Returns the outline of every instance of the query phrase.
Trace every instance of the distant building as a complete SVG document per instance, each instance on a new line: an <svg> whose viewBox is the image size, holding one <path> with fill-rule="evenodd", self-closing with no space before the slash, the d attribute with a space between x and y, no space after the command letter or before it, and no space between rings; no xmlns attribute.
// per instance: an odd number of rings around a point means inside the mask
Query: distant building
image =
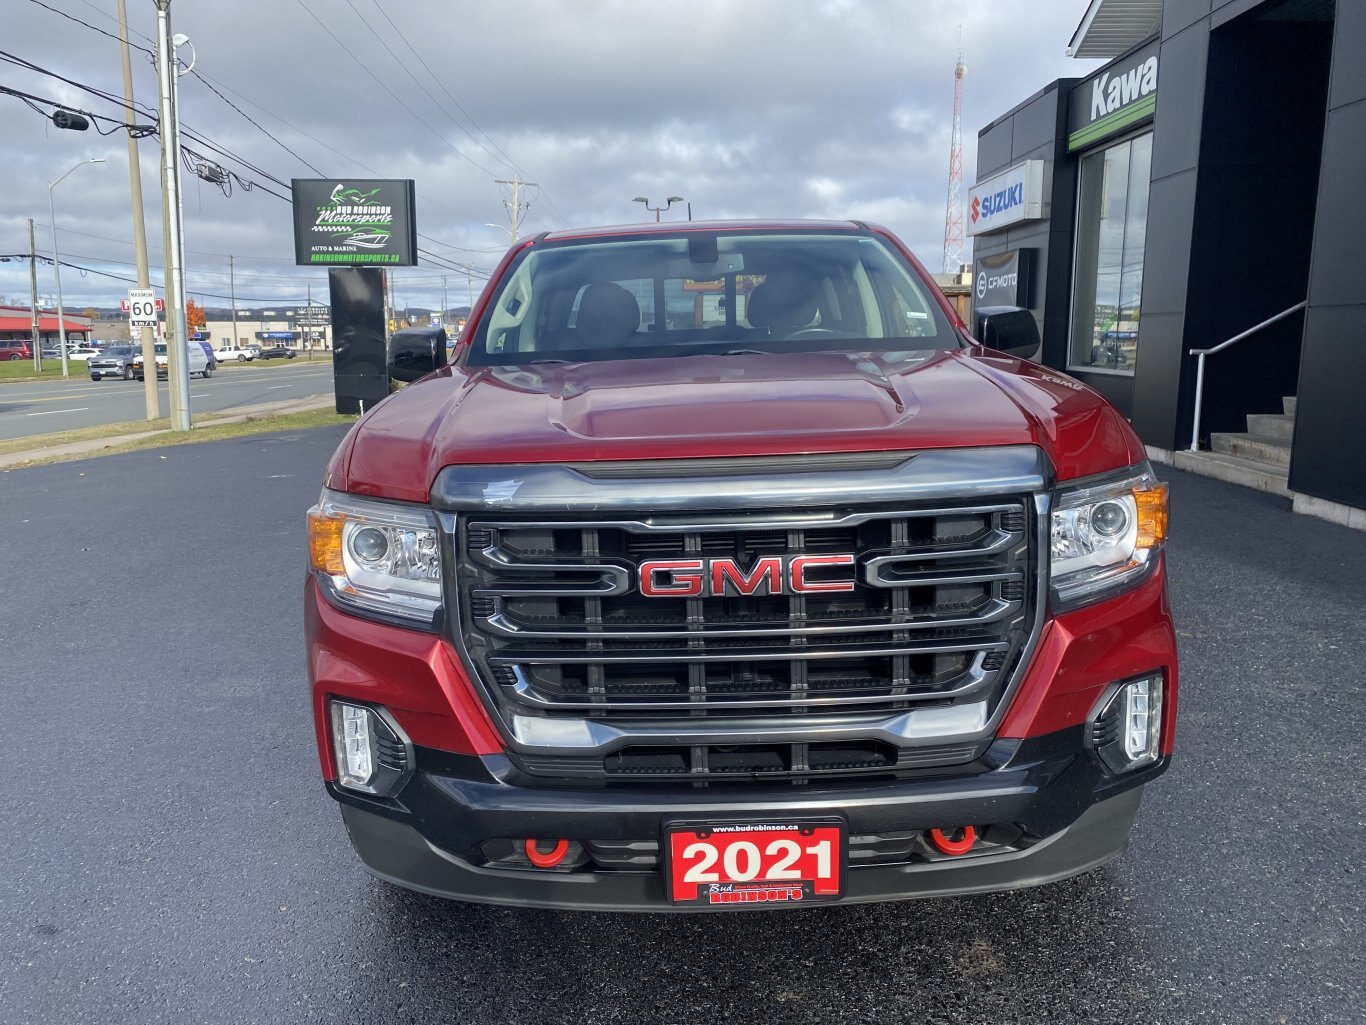
<svg viewBox="0 0 1366 1025"><path fill-rule="evenodd" d="M330 309L324 306L251 310L239 310L236 319L236 339L238 345L258 344L264 346L282 345L299 350L328 350L332 348ZM230 344L234 338L234 321L215 310L215 316L207 320L203 333L215 348Z"/></svg>
<svg viewBox="0 0 1366 1025"><path fill-rule="evenodd" d="M0 306L0 340L32 342L32 311L31 307ZM40 347L57 346L60 340L60 330L56 312L39 310ZM68 313L63 317L68 341L89 341L92 336L92 322L89 318Z"/></svg>

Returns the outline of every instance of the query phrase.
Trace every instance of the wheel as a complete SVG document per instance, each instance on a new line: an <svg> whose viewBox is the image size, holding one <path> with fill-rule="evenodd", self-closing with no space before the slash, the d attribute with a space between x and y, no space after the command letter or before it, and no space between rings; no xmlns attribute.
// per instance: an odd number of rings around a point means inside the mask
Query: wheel
<svg viewBox="0 0 1366 1025"><path fill-rule="evenodd" d="M125 381L133 380L133 375L131 367L125 366L123 376Z"/></svg>
<svg viewBox="0 0 1366 1025"><path fill-rule="evenodd" d="M201 374L202 378L207 380L211 377L214 369L213 364L207 364Z"/></svg>
<svg viewBox="0 0 1366 1025"><path fill-rule="evenodd" d="M239 354L237 358L238 362L246 362L248 358L245 354Z"/></svg>
<svg viewBox="0 0 1366 1025"><path fill-rule="evenodd" d="M19 354L16 353L9 355L8 360L12 362L21 360L22 358Z"/></svg>
<svg viewBox="0 0 1366 1025"><path fill-rule="evenodd" d="M98 382L100 379L100 377L92 374L91 376L91 380L94 381Z"/></svg>
<svg viewBox="0 0 1366 1025"><path fill-rule="evenodd" d="M295 359L297 354L292 351L288 353L287 358L290 360Z"/></svg>

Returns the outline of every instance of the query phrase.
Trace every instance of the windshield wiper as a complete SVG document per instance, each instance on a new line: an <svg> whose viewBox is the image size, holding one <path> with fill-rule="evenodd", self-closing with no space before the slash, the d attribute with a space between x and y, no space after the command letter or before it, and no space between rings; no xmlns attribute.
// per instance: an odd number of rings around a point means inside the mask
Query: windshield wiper
<svg viewBox="0 0 1366 1025"><path fill-rule="evenodd" d="M547 358L545 359L539 359L531 361L528 365L534 366L538 365L561 364L567 364L571 362L570 360L555 358Z"/></svg>
<svg viewBox="0 0 1366 1025"><path fill-rule="evenodd" d="M773 354L771 350L766 350L750 348L736 349L725 351L723 354L728 356L743 355L760 355Z"/></svg>

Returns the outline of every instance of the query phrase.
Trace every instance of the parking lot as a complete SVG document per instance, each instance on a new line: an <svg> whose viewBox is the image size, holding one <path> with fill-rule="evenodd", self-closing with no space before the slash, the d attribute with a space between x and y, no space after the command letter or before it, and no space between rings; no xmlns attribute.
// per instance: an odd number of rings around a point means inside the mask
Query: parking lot
<svg viewBox="0 0 1366 1025"><path fill-rule="evenodd" d="M341 431L328 429L163 449L0 474L6 576L4 669L0 677L12 765L0 803L0 1023L20 1023L536 1022L1319 1023L1362 1022L1366 957L1360 852L1366 841L1366 763L1362 759L1366 535L1288 512L1288 502L1174 471L1171 576L1183 657L1182 702L1173 770L1149 790L1130 851L1113 867L1047 888L995 896L805 911L682 916L567 914L458 905L392 890L363 873L318 778L306 689L299 606L305 550L302 518Z"/></svg>

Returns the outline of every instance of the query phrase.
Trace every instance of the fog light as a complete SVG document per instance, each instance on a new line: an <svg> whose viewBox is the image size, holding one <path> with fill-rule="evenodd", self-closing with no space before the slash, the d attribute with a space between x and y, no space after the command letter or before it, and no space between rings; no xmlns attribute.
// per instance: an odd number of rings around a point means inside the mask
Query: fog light
<svg viewBox="0 0 1366 1025"><path fill-rule="evenodd" d="M1093 717L1089 741L1097 755L1110 771L1117 773L1127 772L1156 762L1160 756L1163 683L1163 675L1157 674L1121 683L1103 700L1101 711Z"/></svg>
<svg viewBox="0 0 1366 1025"><path fill-rule="evenodd" d="M380 796L386 796L397 792L411 773L414 762L412 746L397 724L381 710L365 705L333 700L330 704L333 743L337 767L337 783L340 787Z"/></svg>

